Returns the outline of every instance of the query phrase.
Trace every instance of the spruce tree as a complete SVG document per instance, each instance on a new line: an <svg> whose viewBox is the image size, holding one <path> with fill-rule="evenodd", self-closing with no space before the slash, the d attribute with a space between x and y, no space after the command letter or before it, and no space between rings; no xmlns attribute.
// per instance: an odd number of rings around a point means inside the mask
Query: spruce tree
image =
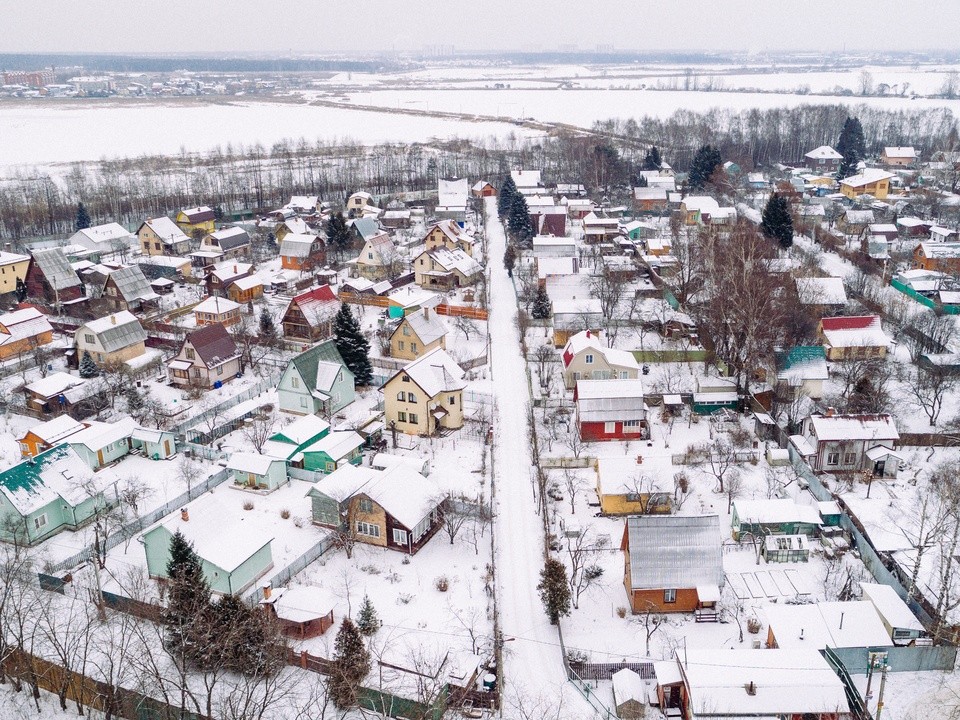
<svg viewBox="0 0 960 720"><path fill-rule="evenodd" d="M75 229L79 231L80 230L88 228L91 226L91 219L83 202L81 200L77 206L75 225Z"/></svg>
<svg viewBox="0 0 960 720"><path fill-rule="evenodd" d="M507 174L505 179L499 188L498 197L498 213L503 220L509 212L515 197L518 193L517 188L510 174Z"/></svg>
<svg viewBox="0 0 960 720"><path fill-rule="evenodd" d="M166 637L167 648L177 657L194 664L203 665L209 661L211 656L209 637L205 633L209 622L210 596L210 587L203 573L200 557L178 529L170 540L170 556L166 568L168 580L168 602L163 618L167 626Z"/></svg>
<svg viewBox="0 0 960 720"><path fill-rule="evenodd" d="M334 342L347 367L353 373L356 386L365 386L372 384L372 366L369 357L369 342L363 334L359 323L347 304L343 303L334 320Z"/></svg>
<svg viewBox="0 0 960 720"><path fill-rule="evenodd" d="M839 181L857 174L857 169L859 162L858 158L854 154L850 154L843 157L840 161L836 175L836 179Z"/></svg>
<svg viewBox="0 0 960 720"><path fill-rule="evenodd" d="M512 277L512 273L516 262L516 250L512 244L508 244L503 257L503 264L508 273L508 276Z"/></svg>
<svg viewBox="0 0 960 720"><path fill-rule="evenodd" d="M531 310L531 314L534 319L547 319L551 317L552 313L552 307L551 302L544 286L539 286L533 301Z"/></svg>
<svg viewBox="0 0 960 720"><path fill-rule="evenodd" d="M171 606L174 601L183 603L185 607L197 607L209 603L210 595L210 587L203 573L201 560L191 545L178 529L170 540L170 556L166 568L166 573L171 585Z"/></svg>
<svg viewBox="0 0 960 720"><path fill-rule="evenodd" d="M662 161L660 153L656 146L652 146L650 150L647 153L643 161L642 169L647 171L660 170L662 165Z"/></svg>
<svg viewBox="0 0 960 720"><path fill-rule="evenodd" d="M361 607L356 624L358 629L363 635L370 636L374 635L380 628L381 624L376 611L368 596L365 595Z"/></svg>
<svg viewBox="0 0 960 720"><path fill-rule="evenodd" d="M328 686L331 697L336 706L342 709L356 705L358 688L370 670L370 654L364 644L359 630L350 618L345 617L335 640L335 651L332 672Z"/></svg>
<svg viewBox="0 0 960 720"><path fill-rule="evenodd" d="M761 230L766 237L776 240L785 249L792 247L794 230L792 217L787 199L777 193L773 193L766 204L762 214Z"/></svg>
<svg viewBox="0 0 960 720"><path fill-rule="evenodd" d="M517 193L514 197L509 213L508 224L508 228L511 235L515 242L521 247L525 247L529 246L534 235L533 227L526 201L522 194Z"/></svg>
<svg viewBox="0 0 960 720"><path fill-rule="evenodd" d="M213 209L215 221L219 223L223 220L224 216L224 212L222 206L218 204L219 205L215 205Z"/></svg>
<svg viewBox="0 0 960 720"><path fill-rule="evenodd" d="M328 221L326 231L328 246L333 248L338 257L342 258L344 252L348 250L352 244L352 237L348 226L342 212L337 212Z"/></svg>
<svg viewBox="0 0 960 720"><path fill-rule="evenodd" d="M259 337L262 342L268 345L272 345L276 343L277 339L277 330L272 316L265 305L261 311L259 318Z"/></svg>
<svg viewBox="0 0 960 720"><path fill-rule="evenodd" d="M84 350L79 366L79 374L81 378L87 379L97 377L100 373L99 369L89 352L90 351Z"/></svg>
<svg viewBox="0 0 960 720"><path fill-rule="evenodd" d="M692 189L700 190L703 189L713 174L721 165L722 159L719 150L708 144L699 148L692 161L688 179L688 183Z"/></svg>
<svg viewBox="0 0 960 720"><path fill-rule="evenodd" d="M856 117L847 117L845 121L839 137L836 148L837 152L844 156L844 158L855 158L855 164L866 157L865 139L861 121Z"/></svg>
<svg viewBox="0 0 960 720"><path fill-rule="evenodd" d="M555 558L548 558L540 575L541 580L537 587L546 612L552 625L559 624L560 617L569 615L571 603L570 589L568 584L566 568L563 563Z"/></svg>

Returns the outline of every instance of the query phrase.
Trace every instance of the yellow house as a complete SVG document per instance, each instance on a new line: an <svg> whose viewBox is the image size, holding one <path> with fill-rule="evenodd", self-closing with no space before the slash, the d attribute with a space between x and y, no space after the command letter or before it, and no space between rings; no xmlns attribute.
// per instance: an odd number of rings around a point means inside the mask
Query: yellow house
<svg viewBox="0 0 960 720"><path fill-rule="evenodd" d="M865 169L859 174L840 180L840 187L841 193L852 200L860 195L869 194L879 200L885 200L889 193L889 180L895 175L879 169Z"/></svg>
<svg viewBox="0 0 960 720"><path fill-rule="evenodd" d="M201 231L203 235L211 234L216 230L215 223L216 218L213 209L207 206L199 206L199 207L184 209L179 211L175 219L176 224L185 233L192 236L195 231Z"/></svg>
<svg viewBox="0 0 960 720"><path fill-rule="evenodd" d="M441 320L428 308L424 308L405 316L390 336L390 357L408 360L414 360L436 348L445 348L445 336L448 330Z"/></svg>
<svg viewBox="0 0 960 720"><path fill-rule="evenodd" d="M164 216L159 218L149 219L141 224L136 233L142 254L152 256L181 255L189 252L191 240L178 225L168 217Z"/></svg>
<svg viewBox="0 0 960 720"><path fill-rule="evenodd" d="M406 434L428 436L441 429L459 429L463 424L463 390L466 385L464 372L443 348L438 347L410 363L387 380L380 389L383 394L386 425Z"/></svg>
<svg viewBox="0 0 960 720"><path fill-rule="evenodd" d="M89 322L79 327L74 335L78 361L86 351L98 366L120 363L142 356L146 351L145 343L147 334L137 318L128 311L122 311Z"/></svg>
<svg viewBox="0 0 960 720"><path fill-rule="evenodd" d="M25 281L31 258L29 256L6 252L0 252L0 294L14 292L17 288L18 281Z"/></svg>
<svg viewBox="0 0 960 720"><path fill-rule="evenodd" d="M596 472L596 491L600 501L601 511L604 515L670 514L672 508L671 493L660 490L657 479L662 474L644 465L642 456L612 456L597 458L595 466Z"/></svg>
<svg viewBox="0 0 960 720"><path fill-rule="evenodd" d="M385 233L380 233L367 240L355 263L359 275L367 279L376 281L400 274L401 259L393 240Z"/></svg>
<svg viewBox="0 0 960 720"><path fill-rule="evenodd" d="M424 243L427 250L443 246L449 250L461 250L472 258L473 254L474 239L453 220L447 219L433 224L424 237Z"/></svg>

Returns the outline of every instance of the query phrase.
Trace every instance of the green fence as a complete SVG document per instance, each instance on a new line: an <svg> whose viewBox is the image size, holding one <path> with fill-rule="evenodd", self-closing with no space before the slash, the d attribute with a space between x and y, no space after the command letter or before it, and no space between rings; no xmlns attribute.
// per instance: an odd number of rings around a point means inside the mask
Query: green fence
<svg viewBox="0 0 960 720"><path fill-rule="evenodd" d="M370 710L380 715L395 718L405 718L411 720L441 720L445 712L447 695L446 688L431 705L393 695L382 690L360 687L358 695L358 703L360 707Z"/></svg>
<svg viewBox="0 0 960 720"><path fill-rule="evenodd" d="M631 351L636 360L641 363L698 362L703 362L707 360L707 351L704 349L692 349L688 350L637 350Z"/></svg>
<svg viewBox="0 0 960 720"><path fill-rule="evenodd" d="M956 315L960 314L960 305L945 304L943 305L918 293L907 285L895 279L891 280L891 286L916 301L931 309L950 315Z"/></svg>

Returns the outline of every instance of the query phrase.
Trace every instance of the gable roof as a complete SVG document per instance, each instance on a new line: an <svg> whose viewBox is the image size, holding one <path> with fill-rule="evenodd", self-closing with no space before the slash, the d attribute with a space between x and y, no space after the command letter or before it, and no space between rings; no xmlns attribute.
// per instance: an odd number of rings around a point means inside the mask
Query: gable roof
<svg viewBox="0 0 960 720"><path fill-rule="evenodd" d="M194 224L211 220L215 220L215 213L213 209L208 206L200 206L198 207L183 209L180 211L187 219L190 224Z"/></svg>
<svg viewBox="0 0 960 720"><path fill-rule="evenodd" d="M172 245L189 240L190 239L173 220L166 216L145 220L138 229L137 234L145 226L149 227L165 244Z"/></svg>
<svg viewBox="0 0 960 720"><path fill-rule="evenodd" d="M482 268L477 261L460 249L456 249L452 250L444 246L438 246L424 252L442 268L447 271L451 271L456 270L468 278L482 271Z"/></svg>
<svg viewBox="0 0 960 720"><path fill-rule="evenodd" d="M67 442L71 445L82 445L93 452L100 450L109 445L122 439L130 437L136 426L136 421L128 417L117 421L108 423L95 421L91 421L85 429L71 436Z"/></svg>
<svg viewBox="0 0 960 720"><path fill-rule="evenodd" d="M843 158L842 154L837 151L829 145L823 145L805 154L805 158L818 159L828 159L839 160Z"/></svg>
<svg viewBox="0 0 960 720"><path fill-rule="evenodd" d="M193 312L198 313L223 314L240 309L242 305L225 298L214 295L208 297L193 308Z"/></svg>
<svg viewBox="0 0 960 720"><path fill-rule="evenodd" d="M106 352L112 352L145 341L147 334L140 322L130 311L122 311L89 322L81 326L75 333L75 337L86 330L95 334Z"/></svg>
<svg viewBox="0 0 960 720"><path fill-rule="evenodd" d="M381 232L379 224L375 218L367 217L357 218L353 220L353 226L358 235L365 241L375 236Z"/></svg>
<svg viewBox="0 0 960 720"><path fill-rule="evenodd" d="M76 387L82 386L87 384L87 380L78 377L65 372L55 372L49 374L44 378L37 379L24 387L26 391L33 393L40 397L49 398L56 396Z"/></svg>
<svg viewBox="0 0 960 720"><path fill-rule="evenodd" d="M891 414L842 414L826 415L814 414L809 417L811 429L816 438L821 441L846 440L899 440L899 433Z"/></svg>
<svg viewBox="0 0 960 720"><path fill-rule="evenodd" d="M910 146L885 146L883 152L883 153L887 158L910 159L916 159L917 155L914 147Z"/></svg>
<svg viewBox="0 0 960 720"><path fill-rule="evenodd" d="M301 377L306 387L311 390L317 389L319 363L324 362L338 365L352 375L346 367L333 339L329 339L312 347L291 359L288 367L293 366ZM329 389L325 387L320 389L324 390Z"/></svg>
<svg viewBox="0 0 960 720"><path fill-rule="evenodd" d="M581 352L587 349L591 349L603 356L609 364L634 369L639 369L639 364L633 354L627 351L604 347L597 334L588 330L578 332L569 338L562 354L562 361L564 368L568 367L575 357ZM599 304L599 300L593 299L589 301L572 301L574 305L570 312L578 312L581 307L589 307L595 304ZM554 313L557 314L561 301L554 301Z"/></svg>
<svg viewBox="0 0 960 720"><path fill-rule="evenodd" d="M235 226L233 227L223 228L208 235L209 238L213 238L221 250L228 251L250 244L250 235L241 227Z"/></svg>
<svg viewBox="0 0 960 720"><path fill-rule="evenodd" d="M824 348L820 346L797 346L786 352L781 351L775 352L775 362L778 380L826 380L829 376Z"/></svg>
<svg viewBox="0 0 960 720"><path fill-rule="evenodd" d="M322 320L331 318L339 309L339 300L329 285L324 285L296 296L292 300L299 308L308 322L312 326Z"/></svg>
<svg viewBox="0 0 960 720"><path fill-rule="evenodd" d="M213 323L189 332L185 339L185 343L189 342L199 357L208 368L222 364L240 355L233 338L221 323Z"/></svg>
<svg viewBox="0 0 960 720"><path fill-rule="evenodd" d="M821 319L821 327L827 343L833 347L862 347L885 346L889 343L889 339L883 330L880 317L875 315L868 316L842 316L825 318Z"/></svg>
<svg viewBox="0 0 960 720"><path fill-rule="evenodd" d="M81 286L82 283L70 264L61 248L49 248L32 251L33 261L51 286L56 291L62 291L69 288Z"/></svg>
<svg viewBox="0 0 960 720"><path fill-rule="evenodd" d="M34 307L28 307L0 315L0 345L36 337L42 334L53 330L46 316Z"/></svg>
<svg viewBox="0 0 960 720"><path fill-rule="evenodd" d="M330 429L330 423L316 415L310 414L299 417L295 420L270 437L270 440L298 446L310 440L320 434Z"/></svg>
<svg viewBox="0 0 960 720"><path fill-rule="evenodd" d="M85 425L66 414L64 414L30 428L27 432L33 434L47 444L52 445L84 429Z"/></svg>
<svg viewBox="0 0 960 720"><path fill-rule="evenodd" d="M252 452L233 452L229 458L226 466L228 470L236 470L251 473L258 475L266 475L270 470L274 463L283 463L281 459Z"/></svg>
<svg viewBox="0 0 960 720"><path fill-rule="evenodd" d="M122 240L127 241L131 238L131 234L122 226L115 222L113 222L78 230L71 238L72 242L86 243L83 247L88 247L94 245L101 249L105 244L109 249L109 244L116 240Z"/></svg>
<svg viewBox="0 0 960 720"><path fill-rule="evenodd" d="M794 279L801 304L806 305L847 305L847 299L843 279L836 277L804 277Z"/></svg>
<svg viewBox="0 0 960 720"><path fill-rule="evenodd" d="M287 233L281 242L280 247L280 255L290 257L296 257L301 258L308 257L314 244L318 240L318 236L309 234L291 233Z"/></svg>
<svg viewBox="0 0 960 720"><path fill-rule="evenodd" d="M446 335L448 331L443 322L432 312L427 315L422 309L405 316L404 320L400 323L394 331L394 333L398 332L405 322L420 340L425 347Z"/></svg>
<svg viewBox="0 0 960 720"><path fill-rule="evenodd" d="M458 244L463 243L473 244L474 238L461 228L457 222L451 219L445 219L435 223L428 228L425 236L430 234L434 229L438 230L454 243Z"/></svg>
<svg viewBox="0 0 960 720"><path fill-rule="evenodd" d="M93 481L97 490L102 490L106 485L105 480L110 476L97 476L69 445L57 445L0 473L0 490L21 515L27 515L61 498L74 507L88 497L82 485Z"/></svg>
<svg viewBox="0 0 960 720"><path fill-rule="evenodd" d="M340 460L364 444L365 440L359 433L353 430L332 431L327 435L302 449L302 453L322 452L335 461Z"/></svg>
<svg viewBox="0 0 960 720"><path fill-rule="evenodd" d="M888 172L880 169L872 168L868 168L855 175L840 180L840 185L847 185L853 187L860 187L894 177L894 174Z"/></svg>
<svg viewBox="0 0 960 720"><path fill-rule="evenodd" d="M631 589L677 589L708 585L723 586L724 578L721 555L719 518L715 515L699 516L640 516L627 518L625 531L629 552Z"/></svg>
<svg viewBox="0 0 960 720"><path fill-rule="evenodd" d="M437 347L404 367L387 380L384 386L400 375L407 374L431 399L442 392L449 392L463 389L467 384L464 378L464 371L443 348Z"/></svg>
<svg viewBox="0 0 960 720"><path fill-rule="evenodd" d="M150 301L160 297L151 288L139 265L130 265L115 270L109 274L108 280L112 280L123 300L129 304L139 301Z"/></svg>

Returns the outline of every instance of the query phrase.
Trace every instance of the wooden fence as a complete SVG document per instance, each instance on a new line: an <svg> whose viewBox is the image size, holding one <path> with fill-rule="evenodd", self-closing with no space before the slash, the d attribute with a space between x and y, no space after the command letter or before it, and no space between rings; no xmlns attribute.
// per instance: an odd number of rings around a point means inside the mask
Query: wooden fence
<svg viewBox="0 0 960 720"><path fill-rule="evenodd" d="M378 295L364 295L341 290L338 294L340 301L344 303L361 305L366 306L372 306L384 308L389 307L390 303L390 299L386 296Z"/></svg>
<svg viewBox="0 0 960 720"><path fill-rule="evenodd" d="M610 680L615 673L623 669L629 669L635 671L643 680L651 680L656 679L653 662L590 663L569 662L570 667L582 680Z"/></svg>
<svg viewBox="0 0 960 720"><path fill-rule="evenodd" d="M937 433L901 433L899 441L901 446L907 446L928 447L932 446L943 447L954 447L960 445L960 434L955 433L951 434Z"/></svg>
<svg viewBox="0 0 960 720"><path fill-rule="evenodd" d="M439 304L434 308L438 315L466 317L470 319L487 321L488 317L488 313L485 309L466 306Z"/></svg>

